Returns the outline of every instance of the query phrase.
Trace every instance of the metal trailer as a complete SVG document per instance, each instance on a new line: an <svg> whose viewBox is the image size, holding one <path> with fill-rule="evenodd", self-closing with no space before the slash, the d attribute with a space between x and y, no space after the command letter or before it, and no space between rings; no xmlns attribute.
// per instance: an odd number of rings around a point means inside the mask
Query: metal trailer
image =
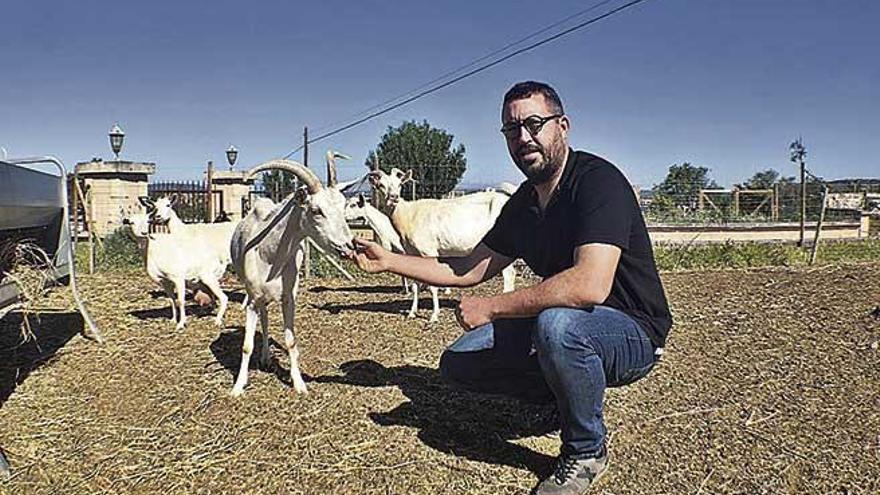
<svg viewBox="0 0 880 495"><path fill-rule="evenodd" d="M27 239L34 242L48 254L52 263L52 282L64 285L69 283L79 311L84 319L83 335L100 343L104 340L77 291L73 249L70 235L66 168L60 160L51 156L12 159L0 156L0 242L11 240L16 241ZM5 267L0 267L0 319L21 302L21 295L15 283L4 276ZM0 475L9 475L9 464L0 448ZM48 164L57 168L58 175L25 166L45 168Z"/></svg>

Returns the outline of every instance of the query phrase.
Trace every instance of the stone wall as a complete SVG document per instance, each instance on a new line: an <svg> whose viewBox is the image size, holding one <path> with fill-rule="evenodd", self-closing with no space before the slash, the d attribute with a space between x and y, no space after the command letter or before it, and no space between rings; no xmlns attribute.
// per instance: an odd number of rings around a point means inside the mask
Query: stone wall
<svg viewBox="0 0 880 495"><path fill-rule="evenodd" d="M232 221L238 221L242 219L242 199L248 197L253 180L244 181L245 171L219 171L215 170L213 173L213 189L216 191L222 191L222 205L214 204L215 216L221 211L225 211L229 216Z"/></svg>
<svg viewBox="0 0 880 495"><path fill-rule="evenodd" d="M89 204L87 214L92 219L94 232L100 237L105 237L121 226L122 210L136 210L140 208L138 197L147 195L148 176L154 173L156 164L118 161L104 162L100 160L77 163L75 170L84 187L83 193L88 195Z"/></svg>

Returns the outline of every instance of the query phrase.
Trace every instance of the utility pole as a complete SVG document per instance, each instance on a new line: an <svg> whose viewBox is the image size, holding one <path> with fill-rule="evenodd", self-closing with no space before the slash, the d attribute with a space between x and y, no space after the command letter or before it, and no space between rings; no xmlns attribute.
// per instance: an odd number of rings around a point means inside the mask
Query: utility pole
<svg viewBox="0 0 880 495"><path fill-rule="evenodd" d="M306 241L307 242L303 242L304 256L304 278L307 279L311 277L311 260L310 251L311 253L310 243ZM307 169L309 166L309 150L308 127L305 125L303 136L303 164Z"/></svg>
<svg viewBox="0 0 880 495"><path fill-rule="evenodd" d="M378 205L378 196L375 188L371 187L371 204L375 207L380 209L384 209L384 205ZM371 167L371 171L379 171L380 169L378 154L378 147L375 153L374 151L373 158Z"/></svg>
<svg viewBox="0 0 880 495"><path fill-rule="evenodd" d="M798 244L799 248L804 246L805 236L806 200L806 179L805 158L807 154L806 150L802 142L802 138L800 137L790 144L790 161L799 164L800 172L801 191L800 220L800 231Z"/></svg>

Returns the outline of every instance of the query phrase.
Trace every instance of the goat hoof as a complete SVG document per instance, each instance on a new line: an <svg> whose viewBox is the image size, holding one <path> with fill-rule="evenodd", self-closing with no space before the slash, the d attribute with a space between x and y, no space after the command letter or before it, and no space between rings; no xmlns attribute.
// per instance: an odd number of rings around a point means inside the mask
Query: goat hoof
<svg viewBox="0 0 880 495"><path fill-rule="evenodd" d="M298 395L308 395L309 393L305 385L306 384L294 384L294 393Z"/></svg>
<svg viewBox="0 0 880 495"><path fill-rule="evenodd" d="M231 390L230 395L233 397L239 397L243 394L244 390L244 387L240 387L236 386Z"/></svg>

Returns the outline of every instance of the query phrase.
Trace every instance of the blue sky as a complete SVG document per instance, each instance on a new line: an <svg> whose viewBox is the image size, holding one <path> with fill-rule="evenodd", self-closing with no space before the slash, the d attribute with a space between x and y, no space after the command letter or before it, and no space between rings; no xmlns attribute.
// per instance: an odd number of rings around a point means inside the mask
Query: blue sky
<svg viewBox="0 0 880 495"><path fill-rule="evenodd" d="M4 2L0 40L0 143L12 156L55 154L70 165L96 156L111 158L106 131L118 121L127 134L122 158L157 162L157 179L199 179L208 159L225 168L224 150L232 143L240 149L239 168L286 154L301 143L303 125L315 135L390 97L398 95L597 2L568 1L438 2L374 0L305 2L283 1L30 1ZM644 3L311 147L314 158L330 147L355 157L340 169L342 179L363 173L362 161L388 127L410 119L425 120L452 133L467 148L468 170L463 181L476 184L520 179L498 131L500 99L511 83L526 79L546 80L557 88L573 121L572 144L614 161L634 183L646 187L662 180L670 164L685 162L709 167L714 180L728 186L770 166L793 176L796 168L788 162L788 143L801 134L808 149L808 167L825 178L880 177L874 146L880 136L880 1L863 0L650 0Z"/></svg>

